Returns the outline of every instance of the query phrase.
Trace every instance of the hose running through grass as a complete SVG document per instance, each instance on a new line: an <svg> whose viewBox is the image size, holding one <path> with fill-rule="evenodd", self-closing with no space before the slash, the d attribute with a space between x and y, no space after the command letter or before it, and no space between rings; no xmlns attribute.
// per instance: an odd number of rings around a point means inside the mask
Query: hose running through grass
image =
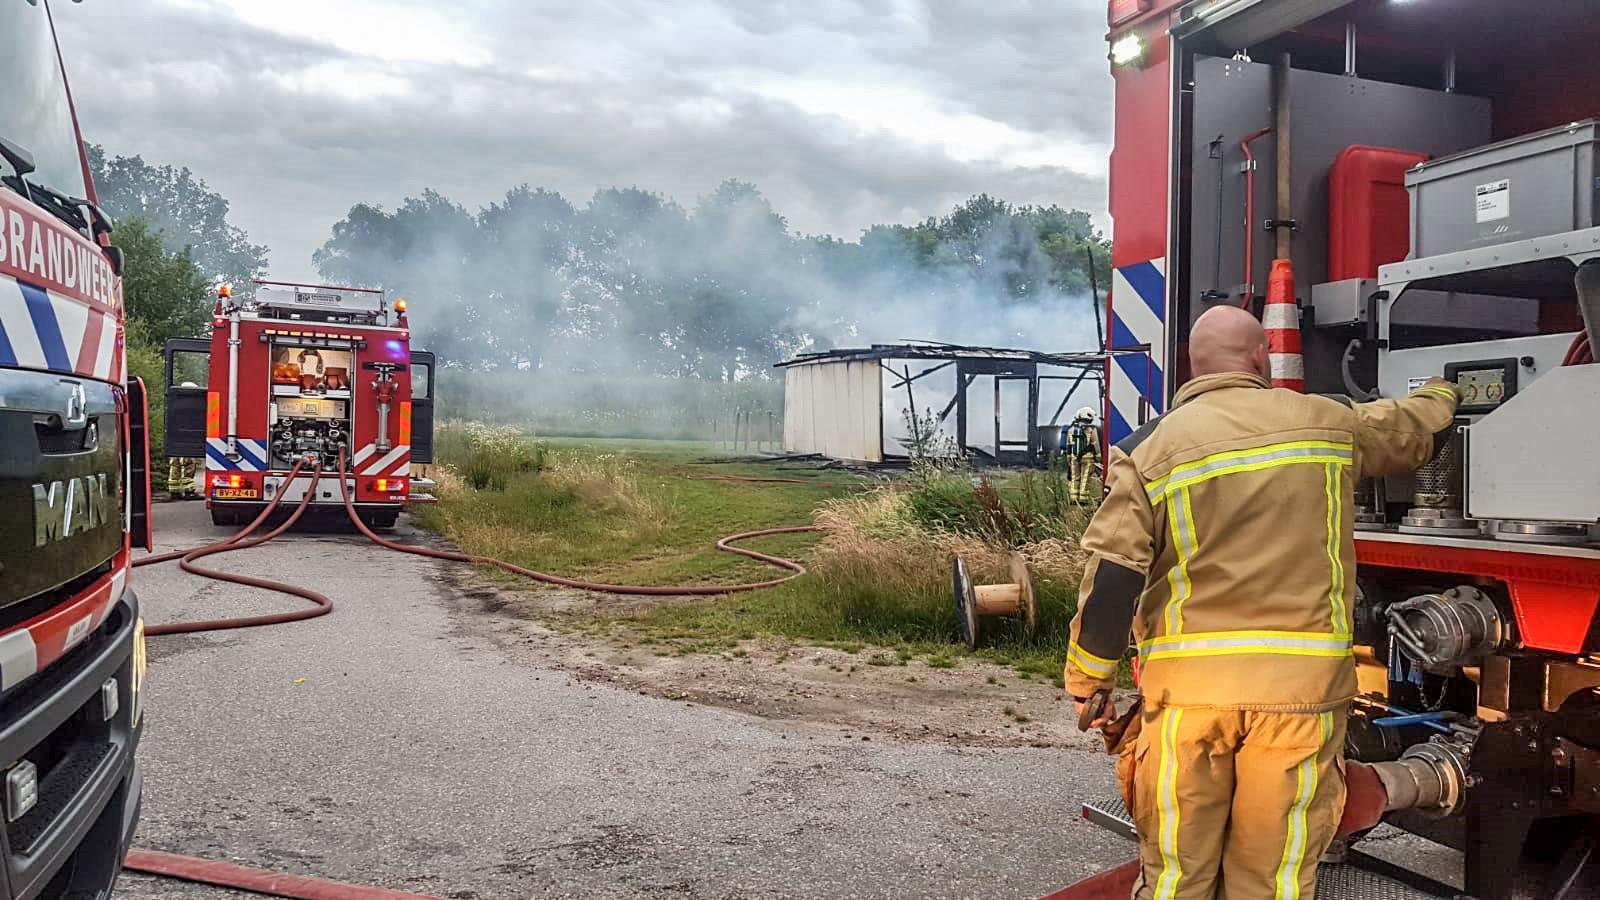
<svg viewBox="0 0 1600 900"><path fill-rule="evenodd" d="M345 479L340 479L341 493L349 518L358 530L375 543L391 550L439 559L488 565L535 581L588 591L639 596L715 596L746 592L777 586L805 574L807 569L797 561L735 546L736 542L773 535L818 532L823 530L816 526L793 526L742 532L724 537L715 542L718 550L738 555L790 571L790 575L763 581L724 585L688 585L666 586L624 585L569 578L541 572L489 557L402 544L382 538L371 530L357 514ZM344 469L345 457L341 450L340 469Z"/></svg>

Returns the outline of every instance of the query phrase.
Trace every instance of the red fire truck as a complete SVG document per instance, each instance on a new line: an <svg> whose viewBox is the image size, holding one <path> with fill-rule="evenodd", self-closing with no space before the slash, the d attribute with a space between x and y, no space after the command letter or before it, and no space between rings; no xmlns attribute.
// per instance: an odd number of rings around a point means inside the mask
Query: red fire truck
<svg viewBox="0 0 1600 900"><path fill-rule="evenodd" d="M1432 375L1454 381L1465 396L1451 440L1417 476L1357 484L1352 508L1360 569L1350 630L1362 688L1350 719L1349 759L1422 765L1439 790L1423 809L1393 812L1388 821L1460 851L1459 889L1478 899L1600 897L1600 532L1600 482L1593 457L1600 442L1600 368L1591 364L1600 322L1600 114L1600 6L1590 0L1110 0L1108 46L1115 86L1115 127L1110 176L1114 279L1109 308L1107 438L1114 443L1162 412L1188 375L1186 334L1197 315L1217 303L1243 305L1262 316L1272 338L1274 381L1358 399L1402 396ZM1327 896L1352 894L1323 880Z"/></svg>
<svg viewBox="0 0 1600 900"><path fill-rule="evenodd" d="M317 466L330 476L344 460L356 511L369 526L392 527L405 504L430 501L431 481L411 474L411 464L432 462L434 356L411 348L405 299L390 302L382 290L258 280L252 299L238 299L227 286L219 290L210 339L175 339L166 346L166 453L171 457L204 458L204 493L216 525L240 525L252 519L276 496L289 506L303 498ZM336 478L322 477L311 507L343 508L342 494ZM300 477L289 479L290 470L300 461L307 463Z"/></svg>
<svg viewBox="0 0 1600 900"><path fill-rule="evenodd" d="M138 817L141 781L134 754L141 731L141 697L145 668L143 625L128 577L133 546L149 547L146 418L142 384L126 379L120 252L110 244L111 225L97 206L47 4L38 0L0 0L0 180L0 827L0 898L103 896L110 892Z"/></svg>

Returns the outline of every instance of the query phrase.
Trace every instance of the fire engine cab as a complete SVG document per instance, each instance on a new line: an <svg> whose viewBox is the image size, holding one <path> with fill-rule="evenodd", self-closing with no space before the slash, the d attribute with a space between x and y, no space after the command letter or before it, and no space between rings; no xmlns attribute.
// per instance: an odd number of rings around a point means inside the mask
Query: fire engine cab
<svg viewBox="0 0 1600 900"><path fill-rule="evenodd" d="M1443 450L1415 476L1359 483L1337 511L1354 525L1358 570L1348 630L1360 680L1345 750L1349 760L1412 765L1436 787L1418 808L1391 812L1389 822L1457 851L1453 883L1421 890L1491 900L1600 896L1600 479L1600 374L1592 349L1600 338L1600 156L1600 4L1586 0L1109 0L1107 47L1115 88L1114 144L1110 161L1113 276L1108 318L1106 436L1113 444L1162 413L1187 376L1190 323L1211 306L1230 303L1254 311L1268 328L1276 385L1360 400L1401 397L1434 375L1456 383L1464 399ZM1414 896L1388 881L1331 873L1322 882L1326 896Z"/></svg>
<svg viewBox="0 0 1600 900"><path fill-rule="evenodd" d="M204 458L204 494L216 525L242 525L277 496L290 505L302 499L318 467L323 473L311 505L343 507L343 495L334 474L345 460L344 478L359 516L372 527L392 527L405 504L431 501L432 481L412 475L411 465L432 462L434 354L411 349L405 299L390 301L382 290L258 280L252 299L235 298L226 286L219 290L210 339L176 339L166 343L166 452L169 457ZM290 469L303 462L302 474L290 480Z"/></svg>

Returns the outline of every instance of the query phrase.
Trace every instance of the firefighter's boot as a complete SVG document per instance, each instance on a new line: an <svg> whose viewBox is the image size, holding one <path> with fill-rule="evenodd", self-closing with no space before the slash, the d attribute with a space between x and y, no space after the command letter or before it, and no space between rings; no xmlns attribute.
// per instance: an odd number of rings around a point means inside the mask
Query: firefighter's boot
<svg viewBox="0 0 1600 900"><path fill-rule="evenodd" d="M1167 707L1146 709L1137 745L1133 811L1139 831L1142 873L1133 895L1136 900L1256 900L1260 898L1312 898L1318 861L1333 839L1343 801L1344 783L1338 761L1347 720L1343 706L1323 712L1291 713Z"/></svg>

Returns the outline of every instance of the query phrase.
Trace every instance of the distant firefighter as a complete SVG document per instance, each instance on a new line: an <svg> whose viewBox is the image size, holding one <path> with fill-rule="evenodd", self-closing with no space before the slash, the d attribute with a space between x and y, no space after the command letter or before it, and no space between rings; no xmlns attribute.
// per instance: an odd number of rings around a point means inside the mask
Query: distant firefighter
<svg viewBox="0 0 1600 900"><path fill-rule="evenodd" d="M197 470L197 460L190 458L169 457L167 488L172 499L188 499L198 496L195 485Z"/></svg>
<svg viewBox="0 0 1600 900"><path fill-rule="evenodd" d="M1067 461L1069 474L1069 497L1075 502L1093 503L1099 500L1098 491L1091 489L1091 479L1096 473L1100 449L1100 433L1092 409L1085 407L1078 410L1069 426L1062 431L1060 449Z"/></svg>

